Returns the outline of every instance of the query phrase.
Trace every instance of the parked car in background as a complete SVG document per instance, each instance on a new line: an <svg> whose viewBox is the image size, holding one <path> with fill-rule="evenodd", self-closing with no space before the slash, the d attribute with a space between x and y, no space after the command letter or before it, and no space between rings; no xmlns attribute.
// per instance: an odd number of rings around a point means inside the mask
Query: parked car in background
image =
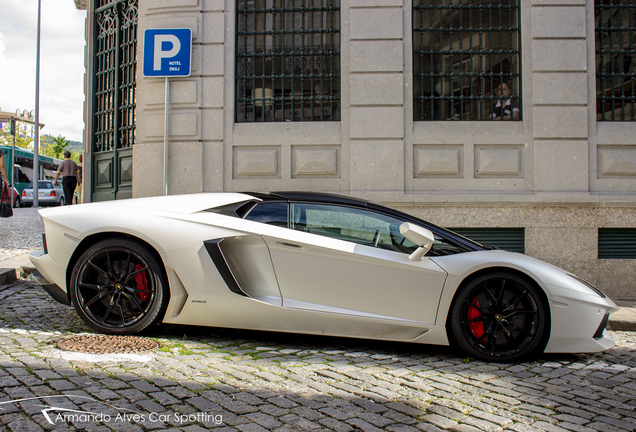
<svg viewBox="0 0 636 432"><path fill-rule="evenodd" d="M18 208L21 207L21 198L19 192L14 188L16 187L12 187L13 199L13 206L14 208Z"/></svg>
<svg viewBox="0 0 636 432"><path fill-rule="evenodd" d="M54 185L53 181L47 180L42 180L38 182L38 204L42 206L56 206L64 204L64 197L62 187ZM33 182L30 182L28 186L22 191L22 204L30 206L33 204Z"/></svg>

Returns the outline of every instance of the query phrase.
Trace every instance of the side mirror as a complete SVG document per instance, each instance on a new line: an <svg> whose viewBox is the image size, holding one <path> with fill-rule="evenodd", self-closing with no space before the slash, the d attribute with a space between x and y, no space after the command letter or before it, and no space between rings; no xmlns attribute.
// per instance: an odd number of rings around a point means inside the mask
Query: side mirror
<svg viewBox="0 0 636 432"><path fill-rule="evenodd" d="M435 240L434 235L431 231L414 224L406 222L403 222L399 228L401 234L409 240L418 245L420 247L412 253L409 257L410 260L416 261L421 260L426 253L430 250Z"/></svg>

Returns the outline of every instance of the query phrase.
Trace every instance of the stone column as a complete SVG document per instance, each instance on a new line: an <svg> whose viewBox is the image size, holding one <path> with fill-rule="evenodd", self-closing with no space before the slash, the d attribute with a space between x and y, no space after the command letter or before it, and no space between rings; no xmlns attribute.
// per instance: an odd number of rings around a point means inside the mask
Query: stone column
<svg viewBox="0 0 636 432"><path fill-rule="evenodd" d="M223 82L224 2L220 0L213 1L195 0L141 0L139 5L138 56L142 59L144 30L150 28L191 28L193 36L191 76L184 78L170 78L170 122L168 166L168 194L194 193L215 187L209 185L214 182L205 176L204 170L210 140L223 141L222 111L223 107ZM162 195L164 111L165 78L144 78L139 67L137 81L137 143L133 148L134 172L133 197Z"/></svg>
<svg viewBox="0 0 636 432"><path fill-rule="evenodd" d="M350 23L350 84L351 94L350 125L351 194L370 192L392 192L404 190L404 105L403 0L350 0Z"/></svg>
<svg viewBox="0 0 636 432"><path fill-rule="evenodd" d="M564 193L573 192L589 192L589 179L587 70L586 12L585 0L534 0L532 10L532 26L533 38L532 49L535 176L535 191L540 192Z"/></svg>

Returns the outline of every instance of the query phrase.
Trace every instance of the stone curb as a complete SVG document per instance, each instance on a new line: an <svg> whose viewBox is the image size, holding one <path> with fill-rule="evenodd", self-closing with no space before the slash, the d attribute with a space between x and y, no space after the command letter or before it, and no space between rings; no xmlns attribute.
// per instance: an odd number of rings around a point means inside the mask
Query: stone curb
<svg viewBox="0 0 636 432"><path fill-rule="evenodd" d="M0 261L0 285L9 283L19 279L25 279L36 270L30 261L28 253L5 260ZM636 331L636 301L628 300L617 300L616 303L619 307L619 311L612 314L611 313L607 328L614 331Z"/></svg>
<svg viewBox="0 0 636 432"><path fill-rule="evenodd" d="M9 259L0 261L0 285L12 282L18 279L24 279L34 272L35 268L31 262L28 253L16 256Z"/></svg>

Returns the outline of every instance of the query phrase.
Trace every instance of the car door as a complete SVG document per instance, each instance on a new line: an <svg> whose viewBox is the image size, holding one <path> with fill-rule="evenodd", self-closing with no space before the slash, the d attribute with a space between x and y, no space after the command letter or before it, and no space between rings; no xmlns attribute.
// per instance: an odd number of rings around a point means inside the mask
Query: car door
<svg viewBox="0 0 636 432"><path fill-rule="evenodd" d="M262 236L268 246L283 299L283 307L384 319L434 323L441 293L447 274L432 261L425 257L422 261L410 261L408 255L417 247L399 234L398 226L403 222L390 216L360 208L326 204L290 203L290 229L286 237Z"/></svg>

